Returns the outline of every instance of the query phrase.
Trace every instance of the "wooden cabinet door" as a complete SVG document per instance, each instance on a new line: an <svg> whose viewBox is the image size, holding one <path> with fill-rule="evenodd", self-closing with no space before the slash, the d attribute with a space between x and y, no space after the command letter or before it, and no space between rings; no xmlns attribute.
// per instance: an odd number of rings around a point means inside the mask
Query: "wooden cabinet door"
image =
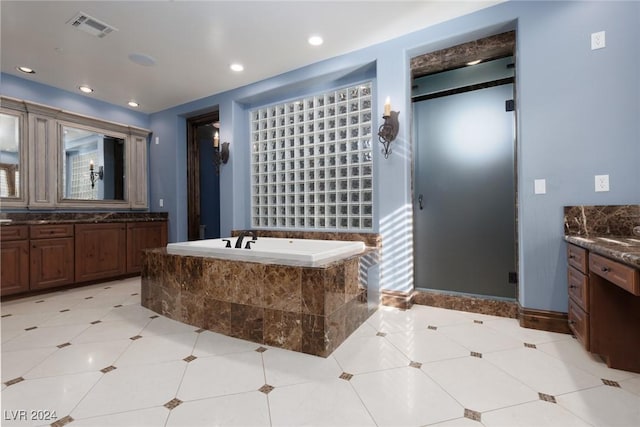
<svg viewBox="0 0 640 427"><path fill-rule="evenodd" d="M161 221L159 222L135 222L127 224L127 273L139 273L141 270L142 250L145 249L160 247L165 247L167 243L167 221Z"/></svg>
<svg viewBox="0 0 640 427"><path fill-rule="evenodd" d="M64 238L31 240L30 257L30 285L31 289L43 289L74 283L74 242L72 237Z"/></svg>
<svg viewBox="0 0 640 427"><path fill-rule="evenodd" d="M126 273L126 225L122 223L100 223L96 224L75 224L75 282L83 282L104 278L116 277Z"/></svg>
<svg viewBox="0 0 640 427"><path fill-rule="evenodd" d="M3 241L0 247L0 295L4 296L24 292L29 290L29 246L27 240L19 240L17 241Z"/></svg>

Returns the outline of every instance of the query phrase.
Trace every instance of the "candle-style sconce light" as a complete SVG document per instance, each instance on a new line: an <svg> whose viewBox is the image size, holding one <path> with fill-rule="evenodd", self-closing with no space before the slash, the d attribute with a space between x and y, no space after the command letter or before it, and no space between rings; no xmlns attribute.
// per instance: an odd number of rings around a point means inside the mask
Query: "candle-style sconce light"
<svg viewBox="0 0 640 427"><path fill-rule="evenodd" d="M379 128L378 136L379 138L379 142L382 143L384 148L381 151L386 160L391 153L390 143L394 141L397 136L399 130L398 111L391 111L390 97L387 97L384 107L384 112L383 116L384 122Z"/></svg>
<svg viewBox="0 0 640 427"><path fill-rule="evenodd" d="M90 177L91 187L92 189L95 188L95 183L98 179L103 181L104 177L104 167L99 165L97 173L95 170L95 168L93 160L90 160L89 168L90 172L89 177Z"/></svg>
<svg viewBox="0 0 640 427"><path fill-rule="evenodd" d="M229 155L229 142L224 142L220 146L219 135L218 131L215 131L213 139L213 150L214 148L213 156L213 160L216 167L216 174L219 175L220 165L228 163Z"/></svg>

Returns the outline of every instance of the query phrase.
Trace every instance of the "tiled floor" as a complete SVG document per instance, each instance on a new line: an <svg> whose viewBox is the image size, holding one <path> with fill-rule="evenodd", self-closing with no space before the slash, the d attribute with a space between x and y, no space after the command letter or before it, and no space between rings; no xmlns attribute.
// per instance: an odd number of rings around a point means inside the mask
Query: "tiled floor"
<svg viewBox="0 0 640 427"><path fill-rule="evenodd" d="M515 320L421 306L405 311L381 308L327 359L281 350L204 331L162 317L140 306L140 280L135 278L2 303L2 425L111 426L419 426L640 426L640 375L611 369L587 354L571 336L520 328Z"/></svg>

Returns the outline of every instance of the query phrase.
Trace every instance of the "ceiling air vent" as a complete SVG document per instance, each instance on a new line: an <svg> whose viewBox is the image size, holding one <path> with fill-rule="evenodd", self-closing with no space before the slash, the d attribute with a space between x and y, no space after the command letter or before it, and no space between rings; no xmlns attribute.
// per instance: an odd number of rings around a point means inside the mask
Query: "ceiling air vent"
<svg viewBox="0 0 640 427"><path fill-rule="evenodd" d="M99 38L102 38L114 31L118 31L116 28L105 23L82 12L80 12L67 22L69 24L76 28L86 32Z"/></svg>

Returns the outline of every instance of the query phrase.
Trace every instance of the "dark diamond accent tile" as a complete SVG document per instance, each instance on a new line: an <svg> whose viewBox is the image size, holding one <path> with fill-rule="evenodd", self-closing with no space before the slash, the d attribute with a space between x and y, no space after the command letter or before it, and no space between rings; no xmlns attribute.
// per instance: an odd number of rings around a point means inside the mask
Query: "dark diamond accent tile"
<svg viewBox="0 0 640 427"><path fill-rule="evenodd" d="M268 350L267 348L261 346L259 347L254 351L261 353L262 353Z"/></svg>
<svg viewBox="0 0 640 427"><path fill-rule="evenodd" d="M102 320L97 320L90 323L93 325L94 325L102 322L100 321Z"/></svg>
<svg viewBox="0 0 640 427"><path fill-rule="evenodd" d="M37 329L37 326L31 326L33 327L26 328L25 331L28 331Z"/></svg>
<svg viewBox="0 0 640 427"><path fill-rule="evenodd" d="M480 422L481 420L481 414L480 412L465 408L464 413L464 417L472 420Z"/></svg>
<svg viewBox="0 0 640 427"><path fill-rule="evenodd" d="M383 337L387 336L386 335L386 333L382 332L378 332L377 331L376 336Z"/></svg>
<svg viewBox="0 0 640 427"><path fill-rule="evenodd" d="M24 381L24 378L22 377L18 377L3 383L7 386L10 386L18 383Z"/></svg>
<svg viewBox="0 0 640 427"><path fill-rule="evenodd" d="M167 409L171 410L183 403L180 399L175 398L166 403L164 405Z"/></svg>
<svg viewBox="0 0 640 427"><path fill-rule="evenodd" d="M68 342L64 342L66 343L63 343L59 345L56 345L58 346L56 347L60 349L71 345L72 344Z"/></svg>
<svg viewBox="0 0 640 427"><path fill-rule="evenodd" d="M194 331L196 333L201 333L205 331L207 329L200 328Z"/></svg>
<svg viewBox="0 0 640 427"><path fill-rule="evenodd" d="M524 345L526 348L530 348L535 349L537 348L535 344L528 343L524 343Z"/></svg>
<svg viewBox="0 0 640 427"><path fill-rule="evenodd" d="M109 285L108 287L104 287L104 289L111 289L111 288Z"/></svg>
<svg viewBox="0 0 640 427"><path fill-rule="evenodd" d="M142 338L142 336L141 335L137 335L129 338L131 339L129 340L136 340Z"/></svg>
<svg viewBox="0 0 640 427"><path fill-rule="evenodd" d="M427 328L427 329L432 330L437 330L438 328L437 326L429 325Z"/></svg>
<svg viewBox="0 0 640 427"><path fill-rule="evenodd" d="M71 310L69 309L64 309L59 311L61 312L59 313L67 312Z"/></svg>
<svg viewBox="0 0 640 427"><path fill-rule="evenodd" d="M185 357L183 360L188 363L192 361L197 359L197 357L193 355L188 355L190 356Z"/></svg>
<svg viewBox="0 0 640 427"><path fill-rule="evenodd" d="M158 315L154 315L149 317L152 319L154 319L160 317Z"/></svg>
<svg viewBox="0 0 640 427"><path fill-rule="evenodd" d="M554 396L542 393L538 393L539 397L540 400L552 403L557 403L555 398Z"/></svg>
<svg viewBox="0 0 640 427"><path fill-rule="evenodd" d="M135 296L139 294L137 293L132 293L131 296Z"/></svg>
<svg viewBox="0 0 640 427"><path fill-rule="evenodd" d="M62 427L74 421L74 419L70 416L68 415L64 417L60 419L59 419L50 425L52 427Z"/></svg>
<svg viewBox="0 0 640 427"><path fill-rule="evenodd" d="M4 318L9 317L13 315L11 314L5 314L0 317Z"/></svg>
<svg viewBox="0 0 640 427"><path fill-rule="evenodd" d="M89 297L85 297L85 300L93 299L93 296L87 296Z"/></svg>
<svg viewBox="0 0 640 427"><path fill-rule="evenodd" d="M40 300L38 301L34 302L37 304L45 302L45 300Z"/></svg>
<svg viewBox="0 0 640 427"><path fill-rule="evenodd" d="M112 365L107 367L106 367L102 369L101 368L101 372L105 374L114 370L118 368Z"/></svg>
<svg viewBox="0 0 640 427"><path fill-rule="evenodd" d="M603 383L604 384L608 386L616 387L620 388L620 384L618 382L610 380L605 379L601 379Z"/></svg>
<svg viewBox="0 0 640 427"><path fill-rule="evenodd" d="M353 376L354 375L346 372L344 372L338 377L341 379L343 379L349 381Z"/></svg>
<svg viewBox="0 0 640 427"><path fill-rule="evenodd" d="M411 361L409 365L409 366L415 368L419 368L417 369L421 368L422 364L423 363L412 361Z"/></svg>
<svg viewBox="0 0 640 427"><path fill-rule="evenodd" d="M119 305L115 305L114 308L119 308L124 306L121 304L117 304Z"/></svg>
<svg viewBox="0 0 640 427"><path fill-rule="evenodd" d="M274 388L274 387L268 384L264 384L263 386L259 388L259 391L265 394L269 394Z"/></svg>
<svg viewBox="0 0 640 427"><path fill-rule="evenodd" d="M479 320L474 320L474 323L479 324L483 324L483 321Z"/></svg>
<svg viewBox="0 0 640 427"><path fill-rule="evenodd" d="M482 358L482 353L477 352L473 352L473 351L469 354L473 357Z"/></svg>

